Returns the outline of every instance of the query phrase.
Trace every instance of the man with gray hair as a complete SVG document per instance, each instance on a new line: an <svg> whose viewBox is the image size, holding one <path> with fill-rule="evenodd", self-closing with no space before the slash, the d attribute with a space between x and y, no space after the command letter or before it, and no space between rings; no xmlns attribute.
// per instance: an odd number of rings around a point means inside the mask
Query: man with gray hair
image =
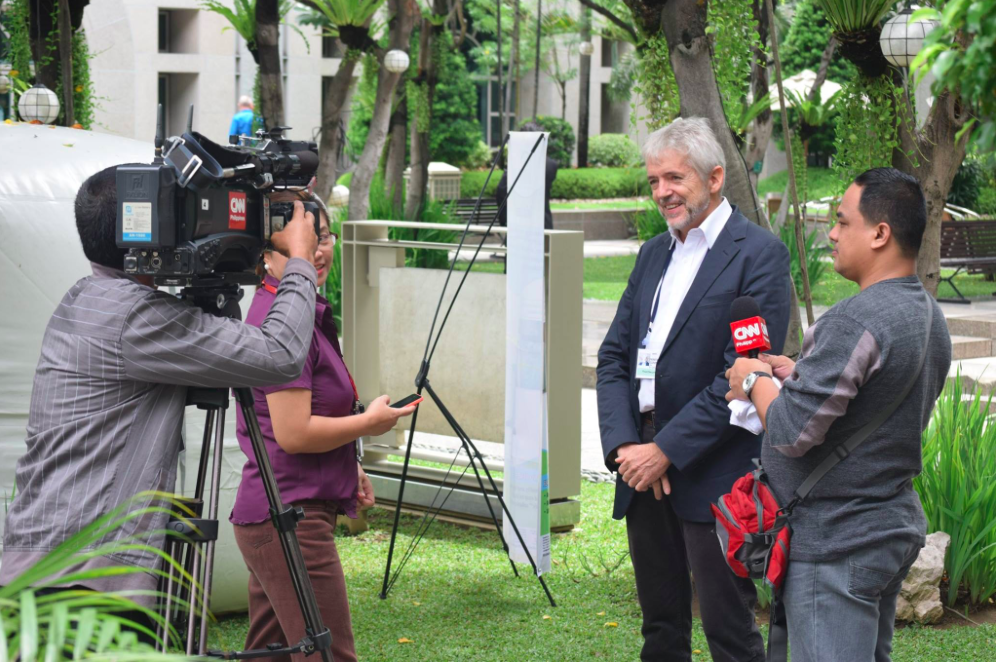
<svg viewBox="0 0 996 662"><path fill-rule="evenodd" d="M754 619L755 589L750 580L736 577L725 562L709 506L752 466L752 459L760 455L761 437L730 424L725 373L736 357L729 325L730 305L737 296L753 296L767 325L773 352L780 353L788 330L791 285L788 249L771 232L751 223L722 196L726 158L705 118L681 118L648 136L643 150L652 196L669 229L643 245L613 321L598 354L597 391L602 446L608 470L618 472L613 518L625 519L643 619L641 660L691 660L692 598L690 575L694 576L701 616L713 661L763 661L764 644Z"/></svg>

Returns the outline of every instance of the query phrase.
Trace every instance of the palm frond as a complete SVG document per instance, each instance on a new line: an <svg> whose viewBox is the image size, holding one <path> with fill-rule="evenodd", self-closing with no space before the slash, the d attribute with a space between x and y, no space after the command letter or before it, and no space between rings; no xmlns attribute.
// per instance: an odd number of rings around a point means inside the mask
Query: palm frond
<svg viewBox="0 0 996 662"><path fill-rule="evenodd" d="M876 27L896 3L896 0L818 0L819 4L823 10L834 31L838 33L852 33L859 32Z"/></svg>

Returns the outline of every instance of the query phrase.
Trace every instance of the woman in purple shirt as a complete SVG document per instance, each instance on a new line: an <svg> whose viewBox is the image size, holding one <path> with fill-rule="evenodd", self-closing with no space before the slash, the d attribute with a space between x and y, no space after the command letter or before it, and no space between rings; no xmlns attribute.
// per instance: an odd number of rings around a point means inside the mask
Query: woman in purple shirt
<svg viewBox="0 0 996 662"><path fill-rule="evenodd" d="M318 295L311 347L301 377L284 385L253 389L255 409L264 441L283 502L303 507L305 514L296 531L324 622L332 636L332 655L337 662L356 660L344 576L333 538L338 514L355 518L357 508L369 507L375 503L371 484L357 460L355 439L364 436L377 436L391 430L399 418L413 414L415 406L391 409L387 395L375 399L363 414L354 415L358 398L338 344L337 331L328 301ZM277 642L295 646L304 636L304 623L276 531L269 519L268 506L244 420L239 411L237 437L247 458L230 521L234 524L235 538L250 572L249 589L250 626L245 648L258 649ZM259 326L273 304L287 258L274 251L265 251L262 257L263 277L245 322ZM315 198L323 210L315 262L319 283L325 282L331 266L336 235L329 232L327 212L319 199ZM283 192L269 196L271 201L314 199L306 193ZM293 655L295 662L305 656Z"/></svg>

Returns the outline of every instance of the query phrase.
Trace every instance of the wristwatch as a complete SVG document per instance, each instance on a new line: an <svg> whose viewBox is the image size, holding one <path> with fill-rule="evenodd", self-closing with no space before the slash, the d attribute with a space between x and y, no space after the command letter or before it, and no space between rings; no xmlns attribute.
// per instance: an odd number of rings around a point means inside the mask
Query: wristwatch
<svg viewBox="0 0 996 662"><path fill-rule="evenodd" d="M756 371L747 375L742 384L742 389L749 400L751 391L760 377L772 378L772 375L762 371Z"/></svg>

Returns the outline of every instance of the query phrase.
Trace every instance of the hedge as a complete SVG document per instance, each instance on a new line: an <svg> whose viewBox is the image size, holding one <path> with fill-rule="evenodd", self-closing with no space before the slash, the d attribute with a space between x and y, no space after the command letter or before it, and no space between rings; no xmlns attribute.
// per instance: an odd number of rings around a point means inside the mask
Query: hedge
<svg viewBox="0 0 996 662"><path fill-rule="evenodd" d="M582 169L560 169L553 184L551 194L554 199L598 199L649 196L650 191L645 168L584 168ZM461 183L461 198L477 198L487 176L487 171L463 172ZM485 193L486 197L493 197L502 172L496 169Z"/></svg>

